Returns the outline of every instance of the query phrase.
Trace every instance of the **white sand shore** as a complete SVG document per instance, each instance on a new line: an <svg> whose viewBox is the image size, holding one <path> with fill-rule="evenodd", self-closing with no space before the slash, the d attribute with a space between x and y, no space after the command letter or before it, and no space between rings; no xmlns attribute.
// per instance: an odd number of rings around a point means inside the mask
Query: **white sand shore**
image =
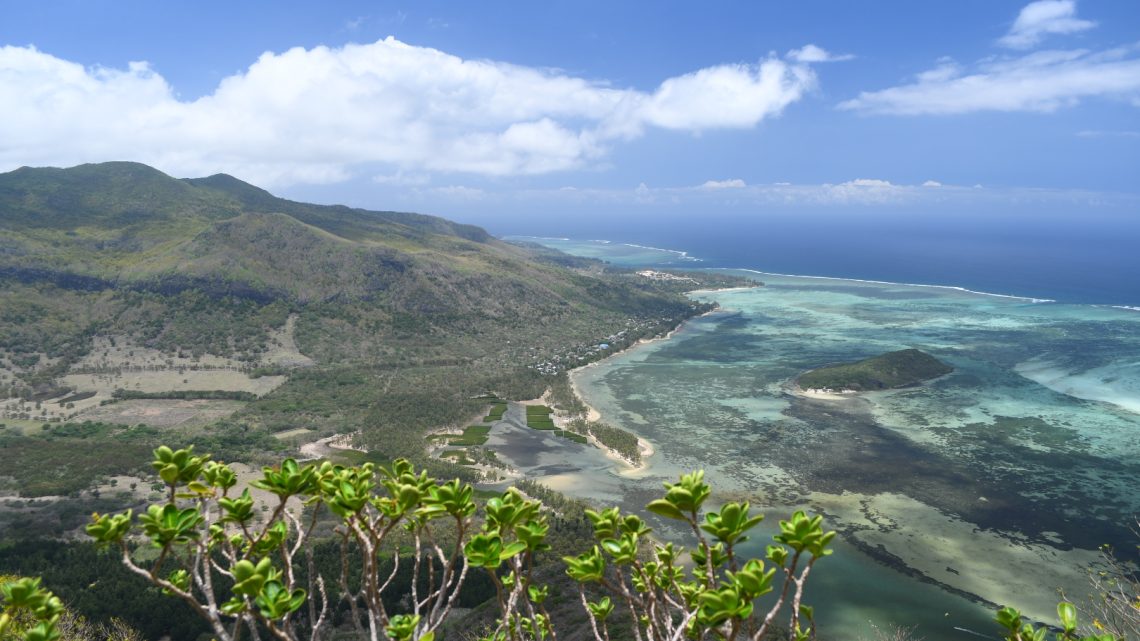
<svg viewBox="0 0 1140 641"><path fill-rule="evenodd" d="M857 392L851 391L831 392L814 389L802 389L797 386L792 386L788 391L793 394L800 397L818 400L839 401L857 398Z"/></svg>
<svg viewBox="0 0 1140 641"><path fill-rule="evenodd" d="M685 320L675 328L664 335L647 339L643 338L623 350L613 353L602 359L571 369L568 373L570 383L574 393L587 409L586 420L592 422L602 421L603 415L587 401L578 383L577 378L580 373L600 365L620 354L627 354L643 346L668 340L676 335L692 318ZM642 437L638 437L641 462L637 464L623 457L615 451L603 445L591 436L589 438L596 446L605 451L608 457L623 464L628 468L618 473L624 476L634 476L648 469L649 464L648 460L656 451L654 445ZM711 315L721 310L717 309L706 312L694 318ZM728 290L693 290L709 292ZM729 288L733 290L752 289L750 288Z"/></svg>
<svg viewBox="0 0 1140 641"><path fill-rule="evenodd" d="M636 463L624 457L615 450L603 444L592 435L586 435L588 442L604 452L608 458L623 465L626 469L619 471L619 476L635 475L647 469L649 459L656 451L652 443L641 437L637 437L640 455L640 462ZM578 385L571 371L570 382L574 393L587 409L586 418L587 422L599 422L602 418L602 414L585 400ZM578 369L595 365L591 364Z"/></svg>
<svg viewBox="0 0 1140 641"><path fill-rule="evenodd" d="M722 288L715 288L692 290L685 293L687 294L702 294L721 293L728 292L745 291L757 288L761 286L757 285L758 286L745 286Z"/></svg>

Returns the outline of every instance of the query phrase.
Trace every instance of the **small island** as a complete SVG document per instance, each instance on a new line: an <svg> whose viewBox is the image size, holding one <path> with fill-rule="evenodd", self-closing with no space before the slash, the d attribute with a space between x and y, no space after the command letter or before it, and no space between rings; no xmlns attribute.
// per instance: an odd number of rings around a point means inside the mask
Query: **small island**
<svg viewBox="0 0 1140 641"><path fill-rule="evenodd" d="M796 382L800 390L830 393L844 393L903 388L916 385L952 372L952 367L917 349L906 349L888 353L853 363L832 365L809 371L801 375Z"/></svg>

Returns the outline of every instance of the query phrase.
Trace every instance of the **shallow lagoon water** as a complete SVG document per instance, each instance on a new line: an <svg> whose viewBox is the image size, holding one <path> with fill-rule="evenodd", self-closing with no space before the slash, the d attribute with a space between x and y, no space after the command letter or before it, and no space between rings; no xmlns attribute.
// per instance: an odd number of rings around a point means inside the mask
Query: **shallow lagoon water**
<svg viewBox="0 0 1140 641"><path fill-rule="evenodd" d="M1104 542L1123 550L1135 549L1130 527L1140 503L1140 313L1116 308L1053 304L932 287L762 275L765 288L693 294L695 298L721 304L719 312L690 321L672 339L639 347L573 374L585 397L605 418L653 442L657 452L644 472L624 477L597 455L558 452L563 465L547 476L536 466L519 466L568 493L637 510L682 471L706 468L721 500L745 498L769 513L769 523L801 506L824 512L843 538L837 554L819 565L809 596L821 614L822 633L833 638L871 637L870 622L918 625L925 639L970 639L963 628L994 636L991 609L977 602L1010 603L1037 617L1052 618L1059 588L1072 597L1084 593L1083 569ZM802 371L828 363L850 361L908 347L921 348L955 367L955 372L921 387L835 400L808 399L791 393L790 382Z"/></svg>

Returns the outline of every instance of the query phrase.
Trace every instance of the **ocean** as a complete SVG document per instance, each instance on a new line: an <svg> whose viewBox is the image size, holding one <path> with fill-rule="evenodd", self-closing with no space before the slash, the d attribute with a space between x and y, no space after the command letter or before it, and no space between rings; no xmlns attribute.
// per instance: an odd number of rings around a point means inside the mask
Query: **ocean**
<svg viewBox="0 0 1140 641"><path fill-rule="evenodd" d="M1004 276L940 263L939 252L951 253L952 240L932 241L909 264L896 261L918 250L883 246L878 254L855 253L828 230L834 254L818 248L803 256L792 239L783 244L779 260L761 246L782 244L772 239L686 237L686 243L650 236L583 239L529 238L551 247L628 266L733 268L766 284L747 290L694 293L696 299L719 302L721 311L687 322L673 338L631 349L572 375L583 396L608 421L638 434L656 448L647 468L632 474L589 448L540 436L493 434L490 445L522 472L567 493L637 511L679 472L705 468L721 500L748 500L769 514L767 534L778 519L801 507L822 513L840 534L837 554L818 565L808 597L818 612L823 638L874 638L875 627L918 626L918 635L934 641L998 636L991 617L995 605L1014 605L1038 619L1052 619L1059 590L1080 601L1087 589L1086 569L1097 562L1100 544L1135 551L1135 515L1140 513L1140 316L1131 275L1120 273L1133 256L1101 251L1104 270L1095 293L1076 279L1033 278L1011 266L1012 250L970 253L1006 263ZM799 373L824 364L851 361L914 346L955 367L954 373L918 388L865 394L833 401L796 395L792 382ZM668 522L654 525L671 534Z"/></svg>
<svg viewBox="0 0 1140 641"><path fill-rule="evenodd" d="M958 286L973 290L1058 300L1062 302L1140 307L1140 216L1090 213L1079 215L1000 216L964 213L954 216L944 212L936 214L773 215L769 216L715 215L655 219L633 216L598 219L589 215L488 226L494 233L607 240L682 251L705 267L745 268L777 273L837 277L894 282Z"/></svg>

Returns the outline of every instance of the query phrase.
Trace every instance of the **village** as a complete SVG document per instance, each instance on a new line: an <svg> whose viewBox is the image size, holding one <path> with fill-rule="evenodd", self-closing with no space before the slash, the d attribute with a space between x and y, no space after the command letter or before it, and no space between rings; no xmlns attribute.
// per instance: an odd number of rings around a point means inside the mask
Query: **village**
<svg viewBox="0 0 1140 641"><path fill-rule="evenodd" d="M660 336L673 329L681 319L667 317L646 319L626 319L626 328L603 338L596 342L577 344L561 354L556 354L541 362L527 366L545 375L553 375L600 359L622 350L638 340Z"/></svg>

